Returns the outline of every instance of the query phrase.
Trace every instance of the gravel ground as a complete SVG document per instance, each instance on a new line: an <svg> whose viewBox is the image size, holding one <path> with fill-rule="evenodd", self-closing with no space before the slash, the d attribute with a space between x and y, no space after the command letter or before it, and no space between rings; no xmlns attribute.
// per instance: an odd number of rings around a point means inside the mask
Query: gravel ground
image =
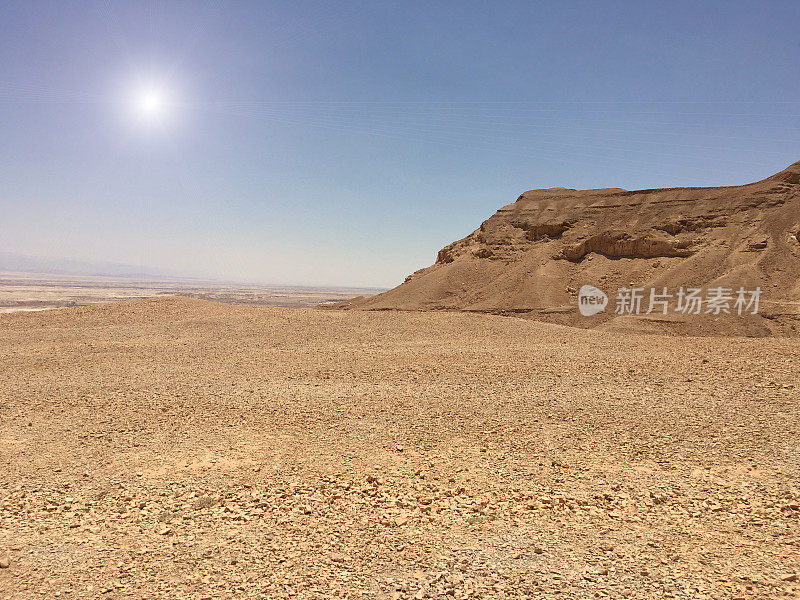
<svg viewBox="0 0 800 600"><path fill-rule="evenodd" d="M687 338L616 334L481 314L317 311L228 305L178 298L160 298L97 306L0 316L0 599L7 598L685 598L771 598L800 596L800 355L793 339Z"/></svg>

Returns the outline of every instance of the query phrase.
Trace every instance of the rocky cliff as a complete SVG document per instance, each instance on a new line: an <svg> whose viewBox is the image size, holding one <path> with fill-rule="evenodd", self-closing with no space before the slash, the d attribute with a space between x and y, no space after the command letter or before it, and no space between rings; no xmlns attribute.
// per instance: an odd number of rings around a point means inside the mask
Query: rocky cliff
<svg viewBox="0 0 800 600"><path fill-rule="evenodd" d="M411 274L402 285L377 296L341 303L337 308L375 310L461 310L512 314L577 326L652 330L689 334L731 333L749 335L796 334L800 324L800 161L770 178L747 185L726 187L650 189L631 191L616 188L587 190L559 188L529 191L499 210L470 235L441 249L434 265ZM666 314L659 310L646 315L651 288L677 295L681 288L720 288L762 290L758 315L738 315L731 304L731 314L685 314L671 306ZM578 290L589 283L609 295L609 309L588 319L578 312ZM642 288L644 297L640 314L615 314L615 298L621 288Z"/></svg>

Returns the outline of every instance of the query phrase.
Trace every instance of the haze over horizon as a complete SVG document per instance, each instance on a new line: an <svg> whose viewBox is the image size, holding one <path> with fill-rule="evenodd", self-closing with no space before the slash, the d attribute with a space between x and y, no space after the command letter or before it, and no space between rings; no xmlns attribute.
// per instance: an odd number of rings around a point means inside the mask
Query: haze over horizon
<svg viewBox="0 0 800 600"><path fill-rule="evenodd" d="M763 179L800 159L800 85L797 77L799 4L786 2L678 2L662 7L635 2L483 3L315 3L211 2L55 3L4 3L0 24L0 208L4 216L0 252L141 265L227 280L318 285L392 287L413 271L430 265L443 245L464 236L496 210L531 188L639 188L736 185Z"/></svg>

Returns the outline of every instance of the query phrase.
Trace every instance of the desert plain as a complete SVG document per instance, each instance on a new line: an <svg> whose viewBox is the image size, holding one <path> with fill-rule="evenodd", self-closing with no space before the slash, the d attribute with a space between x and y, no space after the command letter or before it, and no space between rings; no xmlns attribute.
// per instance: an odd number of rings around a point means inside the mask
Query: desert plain
<svg viewBox="0 0 800 600"><path fill-rule="evenodd" d="M369 296L384 290L373 288L327 287L246 284L183 278L124 277L8 271L0 270L0 313L26 312L76 306L82 306L150 297L178 295L235 304L308 308L331 303L344 301L360 295Z"/></svg>
<svg viewBox="0 0 800 600"><path fill-rule="evenodd" d="M573 328L514 317L456 312L332 311L236 305L179 297L163 297L0 316L0 599L55 598L416 598L788 598L800 595L800 375L796 337L682 337Z"/></svg>

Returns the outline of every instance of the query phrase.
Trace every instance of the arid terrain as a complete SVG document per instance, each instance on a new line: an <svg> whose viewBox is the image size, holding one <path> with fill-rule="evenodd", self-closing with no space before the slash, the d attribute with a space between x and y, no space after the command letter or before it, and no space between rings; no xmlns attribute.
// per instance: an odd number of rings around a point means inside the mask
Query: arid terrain
<svg viewBox="0 0 800 600"><path fill-rule="evenodd" d="M527 191L482 223L474 233L441 249L433 265L409 275L404 283L383 294L344 302L339 307L369 310L453 310L505 314L582 327L688 335L800 336L800 161L774 175L749 185L723 187L650 189L630 191L616 188L584 190L557 188ZM681 288L744 290L761 289L761 303L757 315L711 318L676 311L675 297ZM620 288L640 288L646 300L649 290L668 291L673 303L668 310L636 315L616 315L613 301ZM592 285L606 292L613 302L609 309L587 320L576 312L577 294L583 285Z"/></svg>
<svg viewBox="0 0 800 600"><path fill-rule="evenodd" d="M452 312L323 311L232 305L186 298L166 297L0 316L0 599L13 598L388 598L776 598L800 596L800 358L792 338L676 337L579 329L513 317Z"/></svg>
<svg viewBox="0 0 800 600"><path fill-rule="evenodd" d="M381 289L287 286L225 283L187 279L148 279L144 278L54 274L46 273L9 272L0 271L0 313L32 311L72 306L81 306L132 299L169 295L179 295L228 303L305 308L348 299L361 294L368 296L377 293Z"/></svg>

